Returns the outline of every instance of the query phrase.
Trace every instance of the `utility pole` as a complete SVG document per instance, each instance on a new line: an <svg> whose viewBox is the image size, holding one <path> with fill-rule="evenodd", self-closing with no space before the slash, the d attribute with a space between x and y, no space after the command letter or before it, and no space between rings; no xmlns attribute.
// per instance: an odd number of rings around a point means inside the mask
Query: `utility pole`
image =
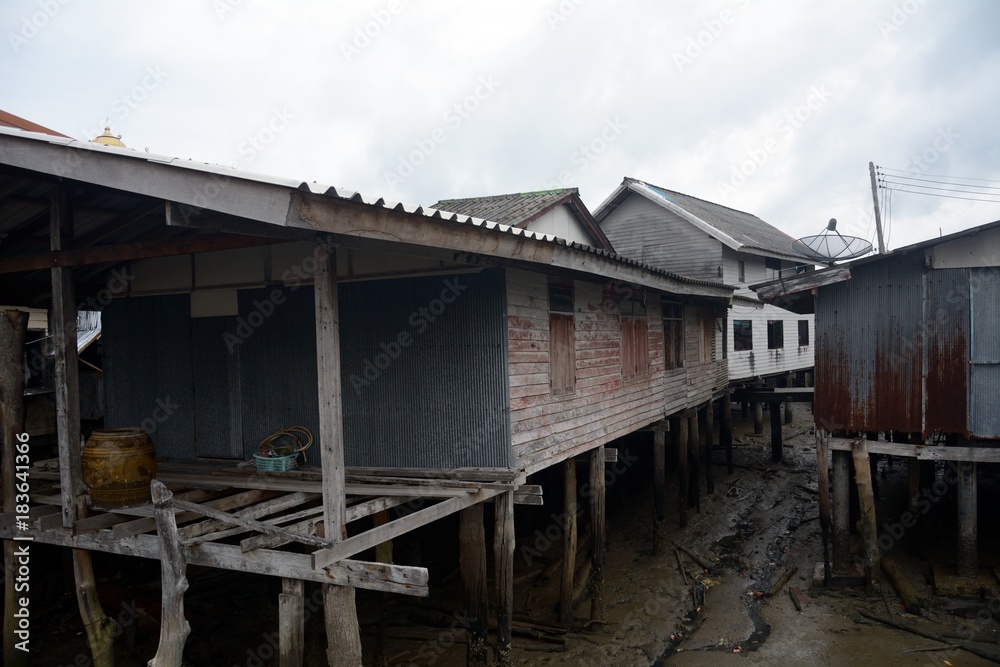
<svg viewBox="0 0 1000 667"><path fill-rule="evenodd" d="M875 222L877 230L877 234L879 254L885 254L885 250L881 219L881 215L877 193L877 183L875 169L873 162L869 162L869 168L875 216Z"/></svg>

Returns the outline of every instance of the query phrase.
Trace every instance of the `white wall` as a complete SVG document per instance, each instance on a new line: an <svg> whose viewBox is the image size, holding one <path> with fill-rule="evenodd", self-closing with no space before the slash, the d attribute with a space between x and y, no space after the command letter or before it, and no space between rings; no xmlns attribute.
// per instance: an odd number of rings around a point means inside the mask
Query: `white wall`
<svg viewBox="0 0 1000 667"><path fill-rule="evenodd" d="M552 209L527 225L527 230L552 235L566 240L597 247L589 232L565 204Z"/></svg>

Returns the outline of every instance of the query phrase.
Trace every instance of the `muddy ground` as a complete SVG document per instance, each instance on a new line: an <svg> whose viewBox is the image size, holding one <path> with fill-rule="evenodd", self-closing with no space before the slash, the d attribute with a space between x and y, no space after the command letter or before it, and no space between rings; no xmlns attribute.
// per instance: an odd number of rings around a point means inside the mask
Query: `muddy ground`
<svg viewBox="0 0 1000 667"><path fill-rule="evenodd" d="M883 578L881 594L866 595L864 587L814 588L813 571L823 554L816 492L816 458L808 406L798 405L794 422L785 426L784 462L771 463L767 416L763 435L752 435L752 424L734 411L736 471L731 477L721 465L714 467L715 493L707 494L702 480L700 510L690 508L688 527L679 528L677 476L668 463L668 516L659 541L653 537L650 435L645 433L622 444L620 464L610 469L608 496L609 546L606 567L604 624L589 624L590 600L584 595L572 624L559 624L556 610L561 552L561 481L555 472L531 481L545 485L545 507L517 507L518 546L514 654L515 664L609 666L761 664L792 665L986 665L1000 652L998 625L989 611L1000 612L1000 594L992 587L966 599L934 597L929 578L931 567L954 564L954 515L951 491L939 496L924 520L923 561L911 554L910 535L895 540L891 553L928 601L920 616L904 613L900 600ZM396 541L394 560L430 569L432 595L428 600L357 592L367 664L372 664L380 617L386 618L384 653L390 665L465 665L464 631L459 627L462 595L457 569L457 520L450 519ZM189 665L273 665L278 581L266 578L192 569L186 602L192 629L185 658ZM125 621L117 648L122 666L144 665L156 650L159 596L155 562L136 568L126 559L96 560L106 610ZM32 665L86 665L85 636L67 580L66 556L56 551L37 580ZM906 467L882 463L878 506L880 525L891 524L905 507ZM981 564L996 562L991 508L1000 498L990 470L980 468ZM320 613L312 613L307 632L308 664L324 665ZM863 615L882 617L946 639L944 643L888 627ZM968 644L979 656L954 646L974 635L983 642ZM121 602L131 588L136 592L136 607ZM581 541L586 539L587 514L581 516ZM797 610L788 589L793 589L801 610Z"/></svg>

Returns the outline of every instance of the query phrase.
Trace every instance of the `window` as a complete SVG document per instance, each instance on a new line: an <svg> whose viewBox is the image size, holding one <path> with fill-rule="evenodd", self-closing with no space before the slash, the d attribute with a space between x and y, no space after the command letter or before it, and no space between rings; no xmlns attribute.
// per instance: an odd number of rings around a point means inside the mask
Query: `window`
<svg viewBox="0 0 1000 667"><path fill-rule="evenodd" d="M663 311L664 344L665 358L665 369L669 370L684 367L684 331L683 306L678 304L664 304Z"/></svg>
<svg viewBox="0 0 1000 667"><path fill-rule="evenodd" d="M550 333L550 354L549 361L550 385L552 393L572 393L575 389L575 332L573 310L573 286L551 283L549 287Z"/></svg>
<svg viewBox="0 0 1000 667"><path fill-rule="evenodd" d="M809 324L808 320L798 320L798 346L803 347L809 345Z"/></svg>
<svg viewBox="0 0 1000 667"><path fill-rule="evenodd" d="M783 344L784 340L783 335L783 321L779 320L767 320L768 345L768 349L778 349L783 348Z"/></svg>
<svg viewBox="0 0 1000 667"><path fill-rule="evenodd" d="M770 280L779 278L782 267L781 260L773 258L765 258L765 266L767 277Z"/></svg>
<svg viewBox="0 0 1000 667"><path fill-rule="evenodd" d="M745 270L745 264L744 260L738 260L738 282L742 283L746 283Z"/></svg>
<svg viewBox="0 0 1000 667"><path fill-rule="evenodd" d="M745 351L753 349L752 328L752 322L749 320L734 320L733 325L734 351Z"/></svg>
<svg viewBox="0 0 1000 667"><path fill-rule="evenodd" d="M621 303L622 347L622 375L623 379L636 377L647 373L649 369L649 352L646 307L644 300L622 298Z"/></svg>

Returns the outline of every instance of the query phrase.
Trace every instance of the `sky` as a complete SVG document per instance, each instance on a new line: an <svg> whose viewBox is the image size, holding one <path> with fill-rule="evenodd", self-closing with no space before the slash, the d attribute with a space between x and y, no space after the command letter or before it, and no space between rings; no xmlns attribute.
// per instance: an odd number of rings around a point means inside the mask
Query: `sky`
<svg viewBox="0 0 1000 667"><path fill-rule="evenodd" d="M5 0L0 7L0 108L76 138L93 139L107 123L130 149L237 167L241 170L326 184L427 207L441 199L575 187L592 211L628 176L755 214L795 237L818 233L835 217L842 233L875 239L869 160L915 186L942 187L942 180L963 185L934 192L963 198L980 191L979 201L882 190L888 250L1000 219L1000 38L1000 3L995 0L842 0L838 2L591 0L444 0L418 3L413 0L266 2L262 0Z"/></svg>

